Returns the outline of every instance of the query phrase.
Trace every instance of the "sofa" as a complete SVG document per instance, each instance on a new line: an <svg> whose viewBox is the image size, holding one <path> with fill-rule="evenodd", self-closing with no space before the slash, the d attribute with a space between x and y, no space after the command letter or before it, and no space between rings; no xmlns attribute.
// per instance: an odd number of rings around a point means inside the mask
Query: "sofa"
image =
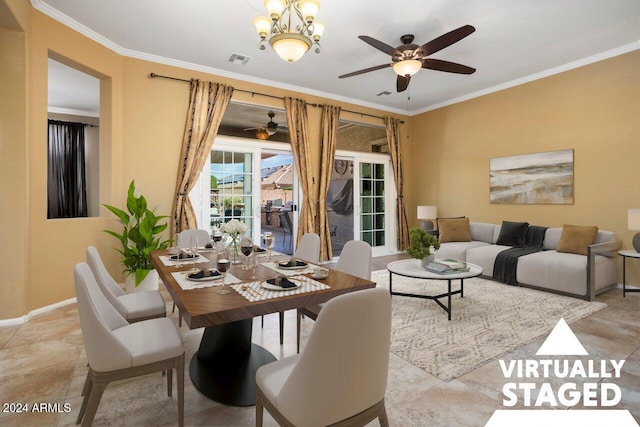
<svg viewBox="0 0 640 427"><path fill-rule="evenodd" d="M617 284L617 260L615 255L621 244L612 231L597 230L594 226L595 242L586 246L586 254L561 252L557 250L561 240L563 228L551 228L543 229L544 239L539 251L519 257L515 268L516 284L519 285L593 301L595 295ZM502 225L476 222L468 222L468 238L454 239L468 241L443 241L435 254L436 259L450 258L470 262L482 267L484 277L493 278L494 264L499 253L513 247L498 243Z"/></svg>

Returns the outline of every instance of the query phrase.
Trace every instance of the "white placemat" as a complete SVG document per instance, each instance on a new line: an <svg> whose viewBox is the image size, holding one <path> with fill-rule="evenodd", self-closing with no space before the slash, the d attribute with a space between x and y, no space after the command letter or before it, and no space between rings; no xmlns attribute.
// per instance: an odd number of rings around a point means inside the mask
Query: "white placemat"
<svg viewBox="0 0 640 427"><path fill-rule="evenodd" d="M159 258L165 266L183 266L188 265L193 262L191 259L187 259L178 261L171 260L170 255L160 255ZM210 260L202 255L198 254L198 255L195 259L195 263L209 262Z"/></svg>
<svg viewBox="0 0 640 427"><path fill-rule="evenodd" d="M246 299L251 302L266 300L281 297L305 293L330 288L330 286L326 284L304 276L299 276L294 278L294 280L298 280L303 283L300 287L290 290L272 290L266 289L261 286L261 281L238 284L230 286Z"/></svg>
<svg viewBox="0 0 640 427"><path fill-rule="evenodd" d="M222 286L223 280L216 280L200 282L201 281L193 281L188 279L187 275L192 273L195 271L181 271L171 273L174 278L179 285L183 290L189 290L209 287L218 286ZM240 283L241 280L227 272L224 279L224 284L229 285L236 283Z"/></svg>
<svg viewBox="0 0 640 427"><path fill-rule="evenodd" d="M318 266L316 266L310 263L303 269L283 269L278 267L277 264L279 262L287 262L284 260L273 262L264 262L260 264L264 266L277 272L278 273L288 277L293 276L310 273Z"/></svg>

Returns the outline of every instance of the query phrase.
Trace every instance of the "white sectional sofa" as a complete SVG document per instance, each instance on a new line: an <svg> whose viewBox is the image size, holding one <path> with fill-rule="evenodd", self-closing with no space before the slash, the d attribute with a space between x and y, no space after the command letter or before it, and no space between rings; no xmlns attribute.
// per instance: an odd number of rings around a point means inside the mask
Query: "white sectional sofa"
<svg viewBox="0 0 640 427"><path fill-rule="evenodd" d="M556 252L563 228L548 228L545 233L542 251L522 256L518 260L516 274L517 284L529 287L572 296L592 301L597 293L617 283L617 261L614 252L621 246L614 232L598 230L595 244L588 246L587 255L560 252ZM467 261L479 265L483 268L483 276L491 278L496 257L501 252L511 247L495 244L500 234L501 225L473 222L469 222L471 241L441 243L440 249L436 251L435 257L440 259L449 258Z"/></svg>

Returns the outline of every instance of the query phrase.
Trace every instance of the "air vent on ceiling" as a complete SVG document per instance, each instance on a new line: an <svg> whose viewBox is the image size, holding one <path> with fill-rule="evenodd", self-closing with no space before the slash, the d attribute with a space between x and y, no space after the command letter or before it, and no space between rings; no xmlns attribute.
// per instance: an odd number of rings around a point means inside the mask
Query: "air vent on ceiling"
<svg viewBox="0 0 640 427"><path fill-rule="evenodd" d="M244 65L248 63L251 58L252 57L250 57L246 55L236 53L232 53L228 59L228 63L229 62L236 64Z"/></svg>
<svg viewBox="0 0 640 427"><path fill-rule="evenodd" d="M389 95L391 94L391 92L384 90L386 91L383 91L377 94L376 96Z"/></svg>

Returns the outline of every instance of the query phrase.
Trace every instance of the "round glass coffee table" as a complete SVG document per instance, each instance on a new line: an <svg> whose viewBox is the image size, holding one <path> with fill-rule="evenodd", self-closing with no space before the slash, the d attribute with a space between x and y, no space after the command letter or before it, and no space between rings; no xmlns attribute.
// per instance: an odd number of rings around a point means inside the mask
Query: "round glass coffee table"
<svg viewBox="0 0 640 427"><path fill-rule="evenodd" d="M460 294L461 298L464 297L464 279L480 276L482 273L482 268L478 265L466 262L469 271L458 271L443 273L437 273L424 269L421 264L421 260L415 259L406 259L389 263L387 266L389 273L389 289L391 295L428 299L434 300L440 306L448 313L448 320L451 320L451 297L456 294ZM393 274L401 276L419 279L434 280L446 280L448 283L448 291L438 295L429 295L415 294L400 292L393 292ZM460 280L460 289L452 291L452 280ZM447 305L443 304L439 299L447 297Z"/></svg>

